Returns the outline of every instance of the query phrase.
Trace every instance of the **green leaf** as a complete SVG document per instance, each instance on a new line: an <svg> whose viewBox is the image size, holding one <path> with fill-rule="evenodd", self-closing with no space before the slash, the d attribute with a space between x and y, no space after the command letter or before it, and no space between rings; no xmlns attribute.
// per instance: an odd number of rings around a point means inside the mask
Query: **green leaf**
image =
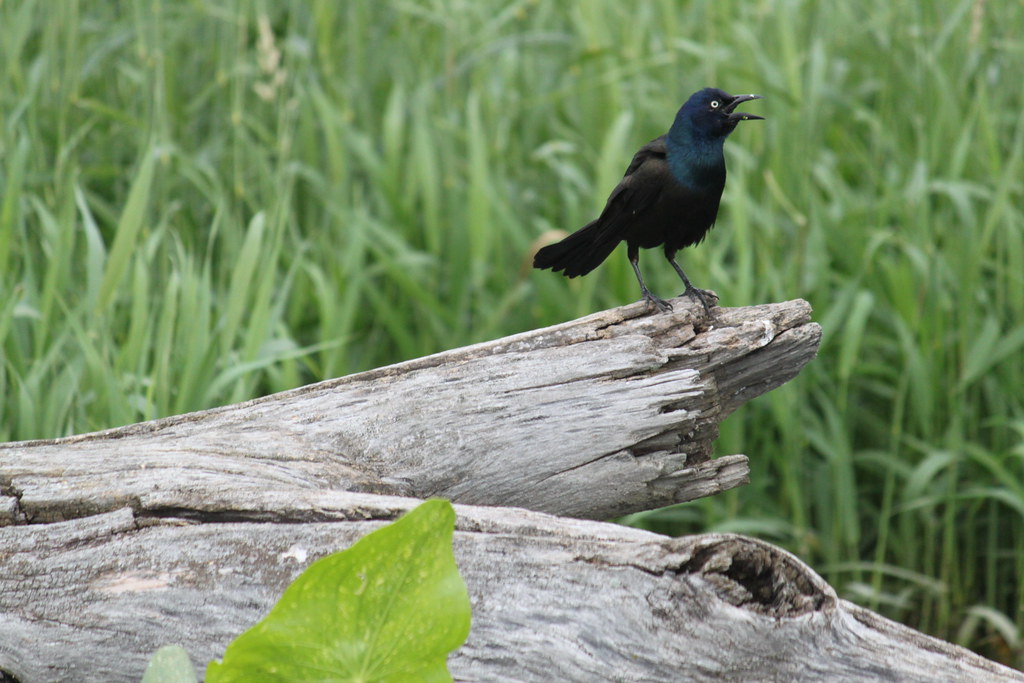
<svg viewBox="0 0 1024 683"><path fill-rule="evenodd" d="M148 664L142 679L142 683L196 683L197 679L193 665L185 649L176 645L162 647L154 654Z"/></svg>
<svg viewBox="0 0 1024 683"><path fill-rule="evenodd" d="M449 501L428 500L393 523L362 538L350 548L313 562L288 588L267 617L229 644L222 663L211 662L207 670L207 681L286 681L309 680L355 681L451 681L446 665L447 655L465 641L470 627L470 602L451 550L455 515Z"/></svg>

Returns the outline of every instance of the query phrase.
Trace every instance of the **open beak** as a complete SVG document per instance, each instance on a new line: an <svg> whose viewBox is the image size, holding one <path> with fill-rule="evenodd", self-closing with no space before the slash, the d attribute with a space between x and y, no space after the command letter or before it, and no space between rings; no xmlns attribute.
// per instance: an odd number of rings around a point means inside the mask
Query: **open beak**
<svg viewBox="0 0 1024 683"><path fill-rule="evenodd" d="M734 121L749 120L763 120L764 117L743 112L734 111L739 104L753 100L762 99L762 96L754 94L738 95L723 109L727 113L729 119Z"/></svg>

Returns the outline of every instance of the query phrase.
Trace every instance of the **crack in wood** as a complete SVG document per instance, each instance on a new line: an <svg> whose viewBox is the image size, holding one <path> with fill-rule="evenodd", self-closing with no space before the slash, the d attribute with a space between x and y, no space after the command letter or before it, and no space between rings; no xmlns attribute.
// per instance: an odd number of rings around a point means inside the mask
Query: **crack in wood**
<svg viewBox="0 0 1024 683"><path fill-rule="evenodd" d="M17 524L24 524L29 522L29 517L22 505L23 492L14 484L13 477L0 477L0 528L8 523Z"/></svg>
<svg viewBox="0 0 1024 683"><path fill-rule="evenodd" d="M370 517L363 516L351 517L343 512L322 510L302 509L296 508L276 511L268 510L198 510L190 508L181 508L166 507L158 508L134 510L137 518L141 520L181 521L187 523L218 524L300 524L363 521L394 521L395 515L387 513Z"/></svg>
<svg viewBox="0 0 1024 683"><path fill-rule="evenodd" d="M628 453L628 449L618 449L614 451L604 453L585 461L580 462L569 467L553 472L538 479L537 482L541 483L557 476L577 471L611 457Z"/></svg>

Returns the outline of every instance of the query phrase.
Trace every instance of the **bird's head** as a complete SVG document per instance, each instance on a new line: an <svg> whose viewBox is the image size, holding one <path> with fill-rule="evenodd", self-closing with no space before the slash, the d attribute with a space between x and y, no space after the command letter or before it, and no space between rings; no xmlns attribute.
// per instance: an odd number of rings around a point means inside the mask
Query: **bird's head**
<svg viewBox="0 0 1024 683"><path fill-rule="evenodd" d="M743 112L736 111L736 107L745 102L763 98L755 94L731 95L717 88L704 88L691 96L679 111L672 129L680 127L689 135L711 139L723 139L733 131L740 121L762 119L763 117Z"/></svg>

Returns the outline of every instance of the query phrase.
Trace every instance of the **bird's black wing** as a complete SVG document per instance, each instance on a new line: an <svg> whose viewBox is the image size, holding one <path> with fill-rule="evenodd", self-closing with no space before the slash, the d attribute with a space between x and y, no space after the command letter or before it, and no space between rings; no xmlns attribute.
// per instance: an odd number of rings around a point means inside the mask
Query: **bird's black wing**
<svg viewBox="0 0 1024 683"><path fill-rule="evenodd" d="M667 156L666 136L662 135L643 146L636 152L631 162L624 175L624 179L634 174L639 167L647 160L665 160Z"/></svg>
<svg viewBox="0 0 1024 683"><path fill-rule="evenodd" d="M614 237L618 240L629 238L631 233L644 222L644 213L656 205L661 194L674 184L667 162L667 152L665 136L660 136L643 146L637 151L627 169L623 178L610 195L600 217L595 221L600 227L600 232L608 238Z"/></svg>
<svg viewBox="0 0 1024 683"><path fill-rule="evenodd" d="M664 230L658 221L650 221L652 207L659 204L663 193L672 182L666 159L665 139L663 135L642 147L634 156L622 180L611 193L600 216L558 243L545 246L534 257L534 267L561 271L568 277L585 275L598 266L622 240L633 240L641 233L648 242L648 233L664 241Z"/></svg>

